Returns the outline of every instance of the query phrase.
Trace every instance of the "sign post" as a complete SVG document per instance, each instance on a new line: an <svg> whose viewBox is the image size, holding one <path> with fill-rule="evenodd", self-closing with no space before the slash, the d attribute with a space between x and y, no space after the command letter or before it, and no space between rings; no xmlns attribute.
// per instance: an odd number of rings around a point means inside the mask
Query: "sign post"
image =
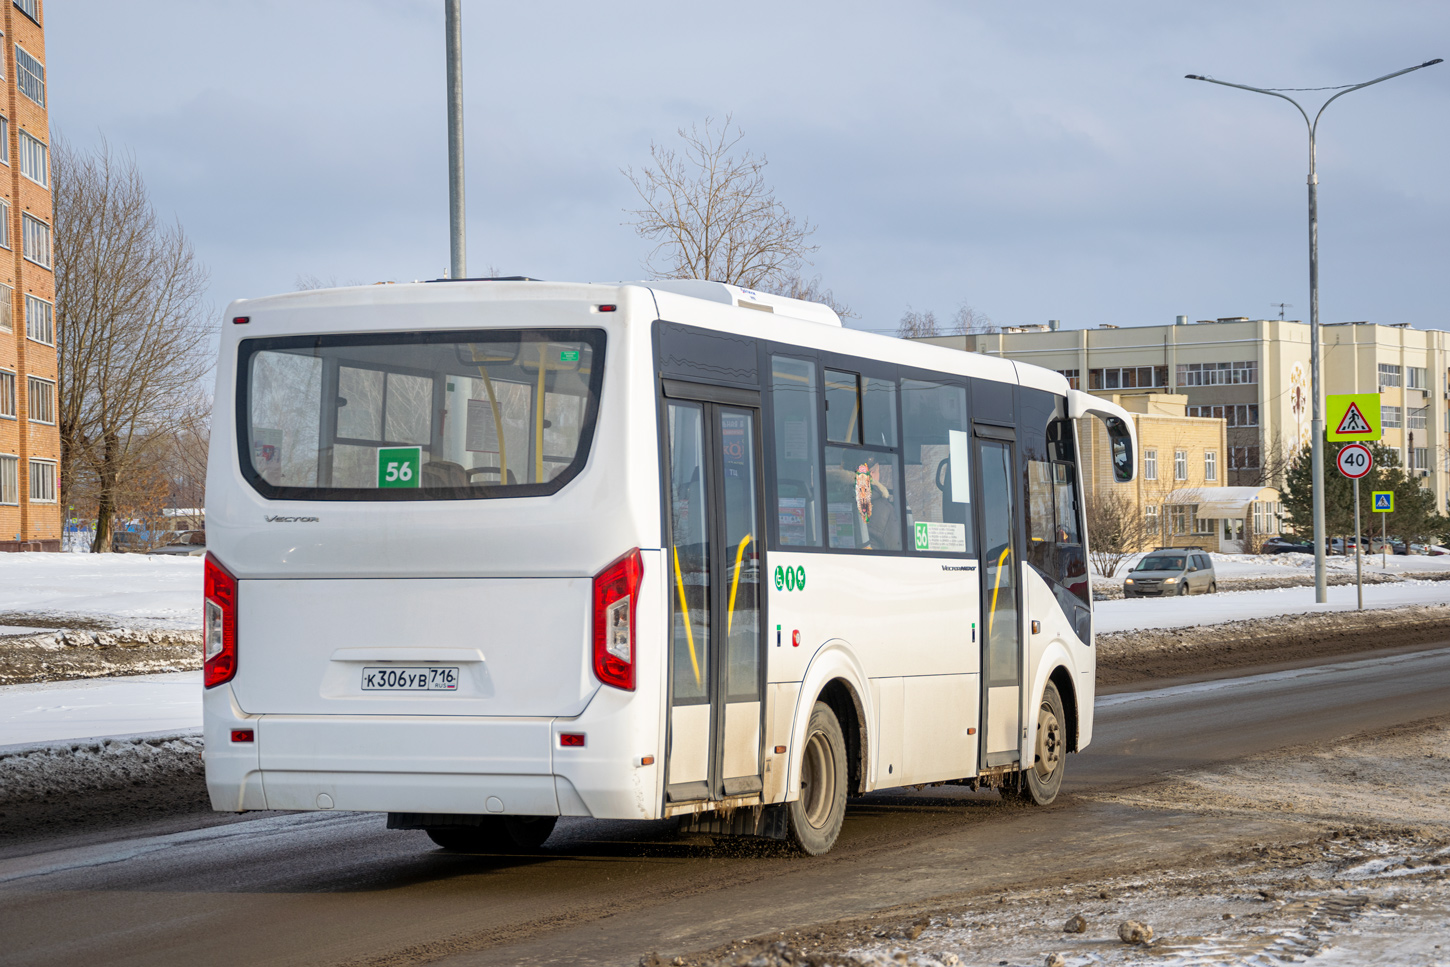
<svg viewBox="0 0 1450 967"><path fill-rule="evenodd" d="M1393 491L1373 491L1372 496L1372 512L1386 514L1393 512L1394 506L1394 496ZM1387 535L1387 516L1381 518L1382 522L1382 567L1386 567Z"/></svg>
<svg viewBox="0 0 1450 967"><path fill-rule="evenodd" d="M1369 472L1373 464L1372 452L1360 443L1351 443L1342 447L1336 458L1337 466L1343 475L1354 480L1355 555L1356 559L1357 599L1357 610L1363 611L1362 560L1360 510L1360 479ZM1358 410L1352 403L1347 413L1341 420L1352 418ZM1376 419L1379 412L1376 406Z"/></svg>
<svg viewBox="0 0 1450 967"><path fill-rule="evenodd" d="M1382 439L1381 400L1379 393L1359 393L1355 394L1338 394L1326 396L1327 421L1324 425L1327 440L1331 442L1349 441L1355 443L1375 441ZM1358 478L1368 472L1371 461L1368 449L1360 447L1366 460L1363 472L1351 475L1340 461L1341 472L1356 479L1356 539L1359 535ZM1316 601L1322 604L1326 599L1322 579L1316 568ZM1315 534L1316 545L1324 539L1323 535ZM1362 581L1359 592L1360 606L1362 611ZM1356 542L1356 556L1359 560L1359 548ZM1341 450L1339 457L1343 460L1345 450ZM1316 518L1316 524L1322 523L1322 518Z"/></svg>

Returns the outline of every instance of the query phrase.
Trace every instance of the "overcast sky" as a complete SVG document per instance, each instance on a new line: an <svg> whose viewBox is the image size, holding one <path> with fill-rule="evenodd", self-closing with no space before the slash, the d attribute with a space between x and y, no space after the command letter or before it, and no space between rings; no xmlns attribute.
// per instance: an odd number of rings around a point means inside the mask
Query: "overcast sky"
<svg viewBox="0 0 1450 967"><path fill-rule="evenodd" d="M1358 82L1450 52L1450 4L1435 2L1005 3L1001 2L593 2L509 3L463 0L469 269L565 280L641 279L647 246L624 224L634 193L619 169L647 164L651 140L670 142L677 127L732 113L750 149L764 154L780 201L818 225L814 273L858 314L851 325L891 330L908 306L948 316L965 301L1000 324L1133 325L1236 315L1308 317L1305 123L1286 102L1182 79L1191 72L1266 87L1312 87ZM299 275L346 283L441 277L448 266L443 0L155 0L141 7L112 0L51 0L46 5L51 128L84 149L102 139L135 155L161 213L181 221L211 273L214 304L295 289ZM1448 327L1450 63L1348 95L1330 107L1320 128L1321 318Z"/></svg>

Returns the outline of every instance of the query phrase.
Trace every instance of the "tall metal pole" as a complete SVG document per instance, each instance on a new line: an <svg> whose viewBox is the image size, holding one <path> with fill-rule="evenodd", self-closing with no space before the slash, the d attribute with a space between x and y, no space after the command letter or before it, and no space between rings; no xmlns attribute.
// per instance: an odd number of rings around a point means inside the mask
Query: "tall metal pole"
<svg viewBox="0 0 1450 967"><path fill-rule="evenodd" d="M1313 397L1311 426L1312 494L1315 559L1315 591L1317 603L1325 603L1327 599L1325 560L1324 489L1323 446L1324 441L1323 400L1321 385L1319 313L1316 145L1317 122L1329 104L1346 94L1416 70L1441 63L1443 59L1437 58L1418 65L1391 73L1364 83L1345 86L1325 101L1311 121L1306 111L1296 100L1278 91L1223 81L1200 75L1186 75L1186 78L1278 97L1294 105L1306 121L1309 137L1309 165L1308 188L1310 259L1311 393Z"/></svg>
<svg viewBox="0 0 1450 967"><path fill-rule="evenodd" d="M1363 559L1361 535L1360 506L1360 478L1356 477L1354 481L1355 548L1356 562L1357 610L1363 611Z"/></svg>
<svg viewBox="0 0 1450 967"><path fill-rule="evenodd" d="M461 0L444 0L445 14L447 97L449 206L450 220L450 278L467 278L465 231L464 146L462 66Z"/></svg>

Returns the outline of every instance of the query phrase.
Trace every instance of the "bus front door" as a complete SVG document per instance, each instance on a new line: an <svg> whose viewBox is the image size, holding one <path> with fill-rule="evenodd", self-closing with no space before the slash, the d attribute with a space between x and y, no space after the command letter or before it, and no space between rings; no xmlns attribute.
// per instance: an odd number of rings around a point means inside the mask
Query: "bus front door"
<svg viewBox="0 0 1450 967"><path fill-rule="evenodd" d="M982 670L984 701L982 748L984 765L989 768L1018 761L1021 726L1021 628L1019 590L1018 515L1013 471L1013 443L979 437L975 442L981 492L978 523L982 550Z"/></svg>
<svg viewBox="0 0 1450 967"><path fill-rule="evenodd" d="M763 639L760 612L763 559L758 410L719 403L669 400L667 404L667 446L670 532L667 536L671 587L669 729L666 781L666 802L714 801L759 793L762 789L761 756Z"/></svg>

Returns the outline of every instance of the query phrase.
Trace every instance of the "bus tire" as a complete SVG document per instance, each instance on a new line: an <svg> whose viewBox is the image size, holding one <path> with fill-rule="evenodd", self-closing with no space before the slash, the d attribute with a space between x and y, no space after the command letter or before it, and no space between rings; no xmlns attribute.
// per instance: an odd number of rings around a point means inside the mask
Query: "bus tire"
<svg viewBox="0 0 1450 967"><path fill-rule="evenodd" d="M478 826L427 827L425 831L431 840L438 846L451 851L474 853L537 853L551 834L557 821L555 816L488 816Z"/></svg>
<svg viewBox="0 0 1450 967"><path fill-rule="evenodd" d="M808 855L821 855L828 851L837 839L844 819L847 790L847 752L842 730L834 712L826 703L817 700L811 714L802 755L800 796L787 805L790 837L797 848Z"/></svg>
<svg viewBox="0 0 1450 967"><path fill-rule="evenodd" d="M1064 707L1056 685L1049 681L1039 704L1032 763L1019 774L1018 797L1027 803L1045 806L1054 801L1060 789L1065 769L1066 740Z"/></svg>

